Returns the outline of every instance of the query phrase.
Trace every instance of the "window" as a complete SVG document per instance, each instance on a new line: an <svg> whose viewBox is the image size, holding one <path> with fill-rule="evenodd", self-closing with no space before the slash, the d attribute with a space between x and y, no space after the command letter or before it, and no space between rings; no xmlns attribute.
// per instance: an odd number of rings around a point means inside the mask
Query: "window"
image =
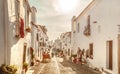
<svg viewBox="0 0 120 74"><path fill-rule="evenodd" d="M16 0L15 5L15 12L17 16L19 16L20 10L20 2L17 0Z"/></svg>
<svg viewBox="0 0 120 74"><path fill-rule="evenodd" d="M89 56L92 60L93 58L93 43L90 43L89 46L89 52L90 50L89 54L91 54Z"/></svg>
<svg viewBox="0 0 120 74"><path fill-rule="evenodd" d="M113 58L113 41L111 40L109 41L107 41L106 44L107 49L105 50L107 51L106 54L107 58L106 59L106 65L107 69L108 69L112 70L113 68L113 63L112 65L113 61L112 62Z"/></svg>
<svg viewBox="0 0 120 74"><path fill-rule="evenodd" d="M37 32L36 36L36 40L39 41L39 36Z"/></svg>
<svg viewBox="0 0 120 74"><path fill-rule="evenodd" d="M68 54L70 57L70 47L68 50Z"/></svg>
<svg viewBox="0 0 120 74"><path fill-rule="evenodd" d="M89 26L90 24L90 15L88 15L87 22Z"/></svg>
<svg viewBox="0 0 120 74"><path fill-rule="evenodd" d="M23 54L23 63L24 63L26 59L26 55L27 43L24 43L24 47Z"/></svg>
<svg viewBox="0 0 120 74"><path fill-rule="evenodd" d="M20 29L19 24L20 26L19 19L20 7L20 2L17 0L15 2L15 9L16 21L16 25L15 26L16 30L15 28L16 32L15 37L19 37L19 31L20 33L19 27Z"/></svg>
<svg viewBox="0 0 120 74"><path fill-rule="evenodd" d="M38 56L39 58L39 54L40 50L38 48Z"/></svg>
<svg viewBox="0 0 120 74"><path fill-rule="evenodd" d="M78 34L79 32L79 22L78 24Z"/></svg>
<svg viewBox="0 0 120 74"><path fill-rule="evenodd" d="M75 33L77 28L77 24L73 24L73 33Z"/></svg>

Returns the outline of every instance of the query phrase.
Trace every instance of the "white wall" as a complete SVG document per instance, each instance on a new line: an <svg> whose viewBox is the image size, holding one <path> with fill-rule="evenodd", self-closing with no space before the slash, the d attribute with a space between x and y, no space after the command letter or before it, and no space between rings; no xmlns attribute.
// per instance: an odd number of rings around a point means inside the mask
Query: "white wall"
<svg viewBox="0 0 120 74"><path fill-rule="evenodd" d="M5 46L5 42L4 44L5 40L5 36L4 38L5 30L4 26L5 27L4 23L5 25L4 20L4 12L5 14L4 9L4 0L0 0L0 10L3 10L1 11L0 12L0 35L1 33L0 38L0 58L1 62L0 60L0 65L4 63L5 57L4 55L5 51L5 47L4 49Z"/></svg>
<svg viewBox="0 0 120 74"><path fill-rule="evenodd" d="M6 55L10 57L6 58L11 60L8 60L11 65L17 65L18 67L18 74L21 74L23 62L23 57L24 43L26 42L27 43L26 39L25 39L27 36L27 34L24 35L24 38L17 38L15 37L16 33L15 34L16 30L15 25L16 25L15 21L16 19L12 17L15 17L17 15L13 14L15 11L15 5L14 7L15 3L14 5L15 1L14 3L15 0L9 1L11 0L8 0L8 4L9 18L8 33L9 31L8 36L8 43L9 41L8 46L8 55ZM26 25L25 22L25 9L23 5L25 4L23 4L24 2L23 1L25 0L20 0L20 16L24 21L24 27ZM30 39L29 37L28 39ZM25 34L25 31L24 32Z"/></svg>
<svg viewBox="0 0 120 74"><path fill-rule="evenodd" d="M25 42L29 44L28 46L32 45L29 43L32 41L29 41L31 38L27 36L30 36L30 34L25 36L26 39L22 38L17 38L15 37L16 33L15 34L16 30L15 25L16 25L15 20L16 22L15 5L15 1L17 0L0 0L0 10L1 8L0 17L0 29L1 27L0 32L1 36L0 37L0 44L1 48L0 51L1 49L0 56L0 65L2 64L6 64L17 65L18 67L18 74L21 74L22 67L23 61L23 54L24 44ZM23 4L24 6L23 1L25 0L20 0L20 17L22 17L25 21L25 17L24 19L25 14L24 9L25 11ZM24 20L24 24L25 26L25 22Z"/></svg>
<svg viewBox="0 0 120 74"><path fill-rule="evenodd" d="M75 49L77 52L77 48L80 47L82 49L88 49L89 47L89 43L93 43L94 50L93 53L94 53L93 56L93 60L91 60L91 63L95 66L99 67L103 67L106 68L106 41L111 40L113 40L113 70L113 74L117 74L117 69L118 71L117 64L117 46L118 48L117 43L118 45L117 41L118 27L116 26L120 24L119 18L120 20L119 14L120 16L120 7L119 3L120 1L118 0L96 0L95 4L91 5L90 8L89 7L87 11L86 11L77 19L76 24L77 26L77 23L80 23L80 31L79 33L75 33L74 40L75 38L76 47L75 45ZM91 17L91 35L88 37L87 38L84 34L83 36L84 26L88 25L87 24L87 16L90 15ZM95 21L97 21L97 23L92 23Z"/></svg>
<svg viewBox="0 0 120 74"><path fill-rule="evenodd" d="M35 27L31 24L32 25L31 28L31 45L34 50L35 50L35 45L36 35L37 31ZM34 22L36 24L37 23L36 18L36 12L34 7L32 7L31 10L31 19L30 23L31 21Z"/></svg>

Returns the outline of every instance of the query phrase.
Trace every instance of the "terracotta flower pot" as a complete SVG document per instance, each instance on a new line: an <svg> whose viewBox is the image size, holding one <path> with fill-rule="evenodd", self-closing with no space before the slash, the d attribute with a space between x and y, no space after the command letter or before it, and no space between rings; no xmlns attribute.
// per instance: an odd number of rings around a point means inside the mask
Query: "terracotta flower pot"
<svg viewBox="0 0 120 74"><path fill-rule="evenodd" d="M27 33L28 32L31 32L31 30L29 26L28 28L26 28Z"/></svg>

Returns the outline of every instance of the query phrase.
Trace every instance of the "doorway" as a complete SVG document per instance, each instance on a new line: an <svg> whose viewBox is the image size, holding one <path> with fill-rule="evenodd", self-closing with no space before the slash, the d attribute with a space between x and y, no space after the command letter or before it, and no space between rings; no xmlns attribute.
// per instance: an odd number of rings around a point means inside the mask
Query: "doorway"
<svg viewBox="0 0 120 74"><path fill-rule="evenodd" d="M24 47L23 54L23 64L26 60L26 51L27 43L24 43Z"/></svg>
<svg viewBox="0 0 120 74"><path fill-rule="evenodd" d="M105 45L107 45L107 49L106 54L107 55L106 58L106 65L107 69L112 70L113 68L113 41L111 40L106 42L108 43Z"/></svg>
<svg viewBox="0 0 120 74"><path fill-rule="evenodd" d="M70 49L68 49L68 56L70 56Z"/></svg>
<svg viewBox="0 0 120 74"><path fill-rule="evenodd" d="M120 33L118 36L118 74L120 74Z"/></svg>
<svg viewBox="0 0 120 74"><path fill-rule="evenodd" d="M87 51L89 51L88 55L90 59L93 59L93 50L94 52L93 47L93 43L90 43L89 46L89 50Z"/></svg>

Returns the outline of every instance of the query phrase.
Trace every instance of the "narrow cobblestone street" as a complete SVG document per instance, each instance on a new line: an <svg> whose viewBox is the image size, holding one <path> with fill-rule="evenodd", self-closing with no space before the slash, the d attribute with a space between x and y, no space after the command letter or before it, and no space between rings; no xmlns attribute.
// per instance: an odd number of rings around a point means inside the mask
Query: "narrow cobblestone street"
<svg viewBox="0 0 120 74"><path fill-rule="evenodd" d="M82 65L73 63L70 61L65 60L61 63L57 62L56 58L52 58L50 63L41 63L37 66L32 67L30 70L34 70L34 72L32 73L26 73L29 74L100 74L100 72L95 71L91 69L84 65L80 66Z"/></svg>
<svg viewBox="0 0 120 74"><path fill-rule="evenodd" d="M0 56L0 74L120 74L120 0L0 0Z"/></svg>
<svg viewBox="0 0 120 74"><path fill-rule="evenodd" d="M56 58L52 58L50 63L47 63L44 68L45 69L40 70L42 71L38 73L40 74L60 74L60 73L57 61L56 62Z"/></svg>
<svg viewBox="0 0 120 74"><path fill-rule="evenodd" d="M71 73L70 73L69 74L101 74L101 73L92 69L87 67L86 65L82 65L73 63L70 61L64 60L63 62L58 65L60 66L64 66L62 67L67 68L67 70L65 69L63 70L67 71L68 69L68 72L72 72L71 71L71 70L75 72ZM64 74L68 74L69 73L65 73L61 73ZM62 72L62 70L60 71Z"/></svg>
<svg viewBox="0 0 120 74"><path fill-rule="evenodd" d="M60 74L60 73L57 61L55 57L51 59L51 62L47 63L41 63L36 66L30 68L30 70L31 70L35 71L33 73L29 73L29 72L26 74Z"/></svg>

